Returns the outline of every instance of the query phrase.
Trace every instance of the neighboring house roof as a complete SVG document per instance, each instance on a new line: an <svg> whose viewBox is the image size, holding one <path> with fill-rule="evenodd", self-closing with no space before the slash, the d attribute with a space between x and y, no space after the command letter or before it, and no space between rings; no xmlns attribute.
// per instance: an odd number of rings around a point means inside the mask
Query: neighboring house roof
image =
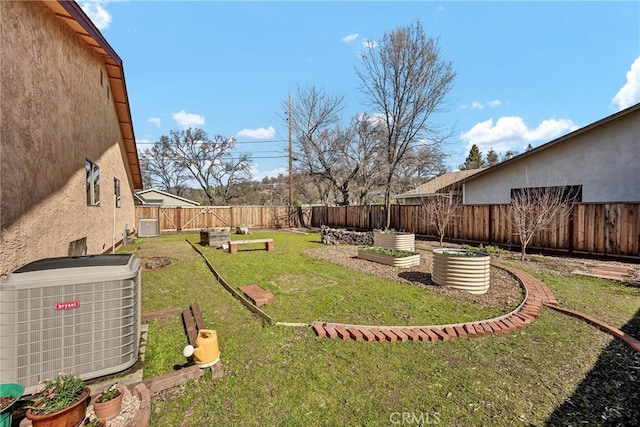
<svg viewBox="0 0 640 427"><path fill-rule="evenodd" d="M535 155L541 151L556 145L608 123L638 110L640 110L640 103L627 108L590 124L535 148L501 162L491 167L483 169L478 173L463 179L463 182L469 181L486 174L491 173L507 165L521 160L530 156Z"/></svg>
<svg viewBox="0 0 640 427"><path fill-rule="evenodd" d="M111 95L114 102L128 162L130 168L134 189L142 189L143 185L140 165L136 145L126 87L122 60L104 38L99 31L75 1L57 0L59 1L42 1L45 5L49 7L61 21L65 23L99 55L103 58L111 90Z"/></svg>
<svg viewBox="0 0 640 427"><path fill-rule="evenodd" d="M170 206L171 204L166 202L167 199L181 202L180 204L189 204L195 206L201 205L198 202L168 193L160 190L154 189L146 189L148 190L138 191L133 195L144 205L161 205Z"/></svg>
<svg viewBox="0 0 640 427"><path fill-rule="evenodd" d="M488 168L481 168L479 169L473 169L450 172L445 173L432 179L410 191L395 196L396 199L402 199L417 198L433 194L482 171Z"/></svg>

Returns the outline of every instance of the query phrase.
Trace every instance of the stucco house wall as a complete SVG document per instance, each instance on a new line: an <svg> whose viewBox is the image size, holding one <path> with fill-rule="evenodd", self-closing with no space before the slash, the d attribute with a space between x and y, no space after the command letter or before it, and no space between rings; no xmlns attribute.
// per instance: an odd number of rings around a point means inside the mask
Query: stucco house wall
<svg viewBox="0 0 640 427"><path fill-rule="evenodd" d="M537 147L535 152L525 154L469 178L464 185L464 204L508 204L511 200L511 189L518 188L555 186L560 185L582 185L582 203L640 202L640 108L636 106L614 118L592 127L588 126L545 146Z"/></svg>
<svg viewBox="0 0 640 427"><path fill-rule="evenodd" d="M2 48L0 97L1 103L0 189L0 276L31 261L48 257L69 255L69 243L86 237L87 254L107 252L121 238L126 223L132 229L135 219L131 173L123 143L123 139L103 59L49 8L41 2L26 1L22 2L0 2L1 44ZM100 206L87 206L85 166L86 158L100 167ZM120 181L121 207L115 208L114 177Z"/></svg>

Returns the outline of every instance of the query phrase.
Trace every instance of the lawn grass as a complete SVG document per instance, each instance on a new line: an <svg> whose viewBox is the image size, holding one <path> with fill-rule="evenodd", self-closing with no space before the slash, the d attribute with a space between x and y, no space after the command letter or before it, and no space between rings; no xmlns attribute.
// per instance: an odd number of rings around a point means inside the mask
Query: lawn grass
<svg viewBox="0 0 640 427"><path fill-rule="evenodd" d="M136 255L153 256L170 254L176 260L169 268L143 273L143 312L170 307L184 307L197 300L209 327L218 331L222 363L229 374L214 383L208 377L182 385L152 400L151 426L205 425L282 426L397 425L403 416L448 426L577 425L639 425L637 380L640 357L623 344L581 321L544 308L538 321L515 333L436 343L370 343L316 338L308 328L265 326L212 279L211 274L185 240L198 241L196 235L175 235L136 241ZM293 318L308 321L327 313L337 316L353 313L366 319L365 309L328 308L338 295L335 289L347 287L349 299L369 305L370 299L358 299L364 284L374 288L380 286L368 277L288 253L288 247L317 247L318 235L263 234L276 240L276 252L246 251L231 255L206 247L206 255L226 279L235 284L257 283L273 290L280 305L289 304L286 299L311 294L310 304L327 294L332 295L321 309L301 308L292 316L272 310L278 320L289 321ZM185 363L181 353L186 341L179 315L151 322L144 373L146 378L170 371L174 364ZM640 307L640 296L630 294L617 299L607 295L611 282L591 286L596 297L599 289L610 300L598 310L627 324L640 317L631 307ZM570 297L555 289L560 283L550 285L560 298L575 304L589 304L590 292L571 292ZM412 314L410 305L384 312L391 319L403 319L395 312ZM448 310L450 302L433 300L432 311ZM421 318L454 318L452 314L432 314L418 310ZM302 288L302 282L316 276L323 279L308 280L313 291ZM254 264L253 257L263 260Z"/></svg>
<svg viewBox="0 0 640 427"><path fill-rule="evenodd" d="M263 250L264 244L246 247L242 245L236 254L206 246L201 250L227 282L236 287L254 283L273 293L277 300L276 304L264 306L263 310L279 321L308 323L314 321L324 321L370 325L433 325L455 323L495 317L510 310L479 308L466 301L456 301L431 291L359 273L346 268L310 258L303 254L304 250L320 247L320 236L316 234L301 235L292 233L252 233L249 238L274 238L275 250L268 252ZM189 240L197 244L198 236L189 236ZM245 240L248 236L236 236Z"/></svg>
<svg viewBox="0 0 640 427"><path fill-rule="evenodd" d="M572 309L600 320L616 328L621 328L632 319L640 304L640 290L614 281L586 276L571 275L567 276L549 275L534 273L535 277L541 280L553 291L561 306ZM640 323L634 327L640 337Z"/></svg>

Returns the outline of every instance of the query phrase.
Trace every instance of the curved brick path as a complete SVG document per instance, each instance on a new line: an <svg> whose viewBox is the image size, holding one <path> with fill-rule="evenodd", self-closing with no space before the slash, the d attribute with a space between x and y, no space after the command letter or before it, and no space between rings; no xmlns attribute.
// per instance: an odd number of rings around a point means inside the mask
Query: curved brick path
<svg viewBox="0 0 640 427"><path fill-rule="evenodd" d="M323 322L313 322L311 326L318 337L339 338L345 340L402 342L407 341L445 341L458 338L469 338L493 334L502 334L518 330L531 323L538 317L543 306L547 306L555 310L578 317L621 339L635 350L640 352L640 341L621 331L580 313L560 307L554 295L542 282L525 272L496 263L492 264L511 273L522 283L525 294L525 299L516 309L509 313L495 318L472 322L431 326L381 326L359 325Z"/></svg>

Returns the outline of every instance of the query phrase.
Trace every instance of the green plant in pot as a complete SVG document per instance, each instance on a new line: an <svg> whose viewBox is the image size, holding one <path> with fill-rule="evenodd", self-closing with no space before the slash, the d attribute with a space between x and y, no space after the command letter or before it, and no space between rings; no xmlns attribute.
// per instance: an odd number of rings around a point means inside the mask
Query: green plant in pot
<svg viewBox="0 0 640 427"><path fill-rule="evenodd" d="M90 389L84 385L84 381L78 376L72 373L61 373L52 380L43 381L43 386L34 392L29 399L31 403L27 405L26 417L31 421L34 427L44 427L75 426L81 423L84 419L87 407L87 402L90 396Z"/></svg>
<svg viewBox="0 0 640 427"><path fill-rule="evenodd" d="M116 384L112 384L106 391L98 395L95 399L93 406L96 417L100 419L108 420L115 417L120 413L124 394L123 387L121 387Z"/></svg>

